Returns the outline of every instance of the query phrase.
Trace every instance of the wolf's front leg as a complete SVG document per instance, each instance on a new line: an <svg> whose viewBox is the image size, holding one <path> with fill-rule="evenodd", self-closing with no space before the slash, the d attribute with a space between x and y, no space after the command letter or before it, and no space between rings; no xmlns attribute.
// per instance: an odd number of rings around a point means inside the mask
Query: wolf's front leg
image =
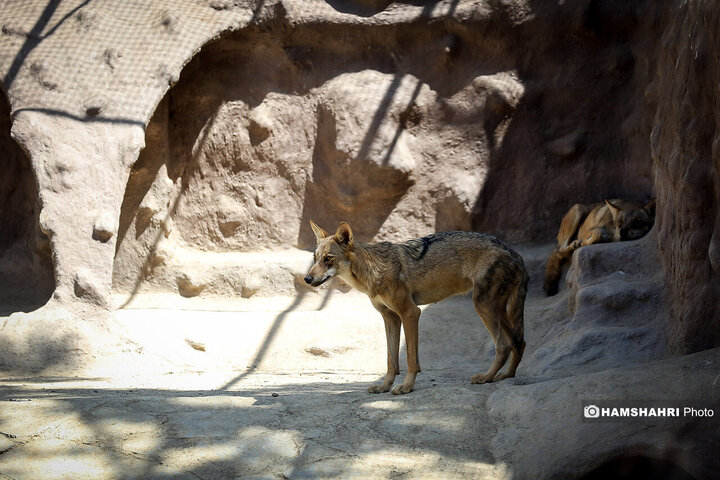
<svg viewBox="0 0 720 480"><path fill-rule="evenodd" d="M384 319L387 344L387 358L388 370L384 382L379 385L373 385L368 388L370 393L383 393L389 391L399 370L399 351L400 331L401 321L399 316L383 305L373 303L376 309L380 312Z"/></svg>
<svg viewBox="0 0 720 480"><path fill-rule="evenodd" d="M404 394L412 392L417 374L421 371L419 363L418 352L418 327L419 323L420 309L408 298L405 304L407 306L403 310L402 319L402 323L405 334L407 349L407 355L408 371L402 384L394 387L392 391L393 394Z"/></svg>

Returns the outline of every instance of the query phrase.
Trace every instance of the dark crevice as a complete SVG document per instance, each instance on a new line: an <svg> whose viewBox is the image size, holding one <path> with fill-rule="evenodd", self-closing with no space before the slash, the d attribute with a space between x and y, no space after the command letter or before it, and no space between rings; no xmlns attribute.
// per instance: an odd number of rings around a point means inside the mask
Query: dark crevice
<svg viewBox="0 0 720 480"><path fill-rule="evenodd" d="M29 158L26 153L11 136L10 106L4 93L0 93L0 173L0 242L0 316L19 310L32 310L44 304L50 297L54 288L54 282L50 243L46 235L41 232L39 226L40 205L36 182Z"/></svg>

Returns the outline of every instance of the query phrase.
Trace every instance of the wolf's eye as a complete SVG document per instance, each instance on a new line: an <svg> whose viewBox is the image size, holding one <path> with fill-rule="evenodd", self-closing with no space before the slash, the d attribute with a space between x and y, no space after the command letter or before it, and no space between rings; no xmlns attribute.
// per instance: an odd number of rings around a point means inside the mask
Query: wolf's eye
<svg viewBox="0 0 720 480"><path fill-rule="evenodd" d="M333 259L334 257L331 255L326 255L323 259L324 262L326 263L330 263Z"/></svg>

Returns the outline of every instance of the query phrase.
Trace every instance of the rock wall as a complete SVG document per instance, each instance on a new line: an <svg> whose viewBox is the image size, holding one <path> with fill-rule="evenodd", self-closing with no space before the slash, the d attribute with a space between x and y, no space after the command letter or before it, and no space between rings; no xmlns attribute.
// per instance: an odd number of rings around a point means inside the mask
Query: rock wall
<svg viewBox="0 0 720 480"><path fill-rule="evenodd" d="M672 322L669 334L670 348L677 353L696 351L720 344L720 195L720 96L718 90L720 75L716 53L720 47L720 8L713 2L675 2L668 14L669 22L661 40L663 47L659 57L657 75L648 89L651 100L657 107L654 119L651 140L653 158L656 168L655 185L658 203L658 247L665 272L666 286L669 295Z"/></svg>
<svg viewBox="0 0 720 480"><path fill-rule="evenodd" d="M660 8L657 3L612 1L548 2L537 1L527 5L532 15L520 18L518 9L509 8L496 18L494 27L509 33L507 47L525 91L496 143L491 142L487 177L477 199L473 227L478 230L497 232L514 242L534 242L548 240L555 234L562 215L575 203L590 203L615 195L622 198L647 199L652 193L651 159L647 141L649 116L643 95L644 89L653 73L657 45L650 39L659 34L653 20Z"/></svg>
<svg viewBox="0 0 720 480"><path fill-rule="evenodd" d="M654 66L645 59L649 46L636 39L641 7L600 10L591 1L563 7L550 3L534 5L493 4L485 6L440 4L422 9L397 5L363 21L317 16L311 22L291 17L292 10L278 7L258 26L252 25L207 44L186 67L149 124L146 147L132 173L123 208L114 274L115 288L124 291L136 289L141 277L147 287L173 289L176 276L166 264L169 250L178 266L183 249L219 252L312 246L314 239L307 222L311 218L330 229L341 219L351 222L359 239L400 240L434 231L468 229L487 231L514 242L537 242L551 239L565 210L576 201L590 202L610 196L646 199L651 195L651 163L644 101L635 94ZM149 187L148 166L160 177Z"/></svg>
<svg viewBox="0 0 720 480"><path fill-rule="evenodd" d="M333 1L202 2L178 0L172 9L158 0L140 7L78 2L30 2L24 8L8 3L0 43L0 71L8 98L2 159L13 173L0 189L12 208L4 209L3 258L33 266L3 269L3 284L20 285L21 270L48 281L46 234L51 246L57 302L105 305L112 289L131 292L143 288L216 293L253 292L271 276L230 280L225 271L192 276L211 257L220 264L245 261L224 254L311 246L310 217L329 227L343 218L355 225L359 238L396 240L437 230L468 228L494 233L512 242L549 242L564 211L572 204L614 196L642 199L658 194L658 243L671 307L670 351L685 352L717 344L718 251L715 71L710 56L717 41L715 6L699 2L545 1L400 3ZM294 266L287 271L291 286L298 273ZM9 185L26 184L19 194Z"/></svg>
<svg viewBox="0 0 720 480"><path fill-rule="evenodd" d="M0 253L0 311L10 310L14 307L29 305L41 305L46 302L52 293L54 285L50 246L47 237L40 231L38 219L40 208L35 177L27 154L10 136L10 110L6 96L0 93L0 173Z"/></svg>

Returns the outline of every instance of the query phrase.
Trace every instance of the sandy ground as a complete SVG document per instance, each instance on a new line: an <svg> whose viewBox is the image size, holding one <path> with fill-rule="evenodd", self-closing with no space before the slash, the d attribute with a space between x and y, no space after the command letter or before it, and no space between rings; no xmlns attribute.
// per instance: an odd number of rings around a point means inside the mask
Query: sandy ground
<svg viewBox="0 0 720 480"><path fill-rule="evenodd" d="M189 300L185 305L176 298L154 297L150 309L141 297L115 314L130 351L112 353L83 368L83 376L4 376L0 380L0 478L351 478L387 478L406 475L436 478L507 477L509 468L489 452L489 433L493 430L484 402L498 385L470 385L469 378L489 366L493 354L492 342L468 298L458 297L424 309L420 347L422 371L412 395L369 394L366 387L381 378L385 369L385 341L382 321L365 296L330 291L293 298L263 298L234 304L203 302L203 310Z"/></svg>
<svg viewBox="0 0 720 480"><path fill-rule="evenodd" d="M368 394L368 386L381 380L386 370L384 323L365 295L328 288L287 296L241 299L183 298L176 294L116 296L117 309L109 320L78 319L60 308L0 318L0 330L7 340L0 344L13 359L28 357L26 372L0 369L0 479L227 478L573 478L618 455L636 453L669 460L701 478L715 478L720 413L713 419L704 418L592 423L583 418L583 406L590 402L624 399L690 401L703 406L718 405L720 348L676 358L652 360L653 353L636 352L654 344L655 329L643 329L642 319L654 315L651 301L639 309L613 311L584 307L584 289L578 295L580 306L570 318L566 312L574 294L570 289L550 299L540 293L539 280L547 248L523 250L532 280L525 309L527 349L516 378L488 385L470 385L470 376L487 371L495 352L492 341L467 295L424 306L420 322L420 362L423 369L410 395ZM628 286L613 275L590 280L586 290L604 289L599 301L620 298ZM403 372L406 364L403 338L400 359Z"/></svg>
<svg viewBox="0 0 720 480"><path fill-rule="evenodd" d="M414 392L401 396L367 393L368 386L381 380L386 368L383 320L363 294L328 289L291 296L216 300L164 295L117 297L116 305L123 305L108 322L81 326L87 341L76 344L83 356L68 350L68 357L48 362L42 351L21 349L22 345L4 344L43 366L23 374L0 370L0 479L239 478L448 478L536 479L573 478L618 454L637 453L671 460L701 478L713 478L717 470L718 418L705 418L593 423L583 418L583 406L589 401L623 399L693 401L703 406L720 397L720 348L682 357L651 361L630 361L622 348L622 336L596 336L606 330L633 337L636 314L615 313L612 325L593 328L597 310L565 319L569 292L548 299L539 293L540 261L527 262L534 275L525 309L527 349L516 378L485 385L470 385L470 376L487 371L494 354L493 343L467 295L423 307L420 326L420 373ZM78 325L72 317L45 323L19 313L0 319L0 331L15 331L13 339L43 338L35 344L62 351L65 334L63 324ZM541 251L523 253L526 258L544 258ZM405 370L404 338L401 353L401 370ZM36 325L58 325L41 332Z"/></svg>
<svg viewBox="0 0 720 480"><path fill-rule="evenodd" d="M695 399L704 406L718 398L720 349L648 363L625 363L616 368L574 368L564 371L538 369L541 350L549 348L546 336L553 336L547 312L563 301L531 296L526 306L526 357L515 378L494 384L472 385L469 377L488 368L493 356L493 343L467 297L455 297L422 309L419 358L423 368L413 393L401 396L367 393L367 386L382 379L385 369L385 341L382 320L363 295L329 290L297 296L216 302L168 296L136 297L110 321L115 347L98 347L88 361L72 366L62 362L25 375L0 373L0 479L235 478L560 478L572 478L621 452L638 452L659 458L669 458L701 479L715 476L718 422L707 418L592 423L583 418L582 409L588 399Z"/></svg>

